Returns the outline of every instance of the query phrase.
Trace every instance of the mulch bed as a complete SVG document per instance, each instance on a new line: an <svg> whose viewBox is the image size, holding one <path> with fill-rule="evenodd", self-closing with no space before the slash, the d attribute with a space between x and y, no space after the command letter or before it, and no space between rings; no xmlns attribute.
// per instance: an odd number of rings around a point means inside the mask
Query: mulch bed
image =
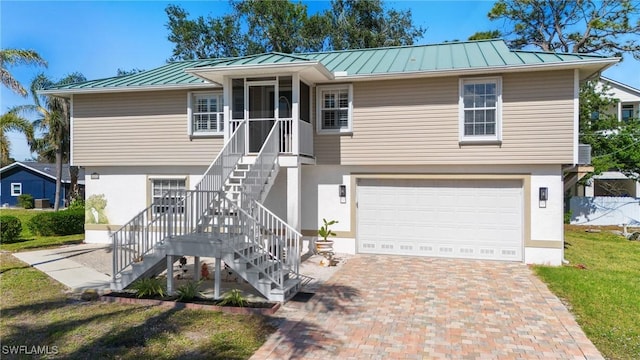
<svg viewBox="0 0 640 360"><path fill-rule="evenodd" d="M215 300L197 298L190 302L178 302L173 298L153 299L137 298L134 294L123 292L112 292L99 297L100 301L112 303L139 304L139 305L156 306L158 305L170 308L181 309L193 309L215 311L236 314L241 314L250 315L254 314L265 315L273 315L280 307L281 303L257 302L248 302L246 307L223 306L217 305Z"/></svg>

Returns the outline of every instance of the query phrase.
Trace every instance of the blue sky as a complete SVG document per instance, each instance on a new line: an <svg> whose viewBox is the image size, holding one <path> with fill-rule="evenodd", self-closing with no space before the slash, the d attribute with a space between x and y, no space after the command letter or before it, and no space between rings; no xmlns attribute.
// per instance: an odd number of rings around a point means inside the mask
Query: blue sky
<svg viewBox="0 0 640 360"><path fill-rule="evenodd" d="M173 45L167 40L168 32L166 26L167 18L164 10L168 4L178 4L189 12L191 16L208 15L216 17L229 11L228 1L68 1L12 1L0 0L0 47L5 48L35 49L49 64L48 69L19 66L9 69L26 88L38 72L43 72L52 79L59 79L72 72L79 72L89 79L94 79L115 76L117 69L150 69L163 65L171 55ZM494 1L386 1L387 6L399 9L411 9L415 23L427 29L424 37L418 41L419 44L443 42L449 40L464 40L477 31L495 29L502 25L498 22L490 22L486 16ZM621 63L606 71L604 75L640 89L640 62L629 57ZM17 161L31 157L23 135L10 132L9 137L12 143L12 155ZM23 99L2 87L0 91L0 108L2 112L16 105L32 103L29 98ZM329 7L328 1L305 1L312 13Z"/></svg>

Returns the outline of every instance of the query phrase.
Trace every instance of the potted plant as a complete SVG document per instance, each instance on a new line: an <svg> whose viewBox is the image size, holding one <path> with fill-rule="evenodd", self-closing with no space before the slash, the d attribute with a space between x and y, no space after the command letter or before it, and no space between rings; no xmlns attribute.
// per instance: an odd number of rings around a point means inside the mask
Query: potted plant
<svg viewBox="0 0 640 360"><path fill-rule="evenodd" d="M330 230L329 226L335 225L339 221L335 220L328 221L323 218L323 224L318 231L318 235L322 238L322 240L318 239L315 243L316 253L331 257L329 256L333 255L333 245L334 241L327 238L330 236L336 236L336 234Z"/></svg>

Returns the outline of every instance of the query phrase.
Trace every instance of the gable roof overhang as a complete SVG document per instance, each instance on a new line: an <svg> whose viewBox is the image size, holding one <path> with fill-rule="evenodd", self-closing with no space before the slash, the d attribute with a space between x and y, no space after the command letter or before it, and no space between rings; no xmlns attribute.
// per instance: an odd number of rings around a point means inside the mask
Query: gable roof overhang
<svg viewBox="0 0 640 360"><path fill-rule="evenodd" d="M631 86L614 80L603 76L600 77L601 81L605 82L612 86L619 88L619 89L629 93L629 94L640 97L640 89L635 88Z"/></svg>
<svg viewBox="0 0 640 360"><path fill-rule="evenodd" d="M334 79L334 75L322 64L318 61L304 60L284 63L246 64L241 64L205 66L185 69L186 73L196 76L206 81L222 84L225 77L259 77L269 75L286 75L294 73L298 73L302 78L310 82L314 83L330 81Z"/></svg>
<svg viewBox="0 0 640 360"><path fill-rule="evenodd" d="M56 180L56 176L40 170L31 166L29 166L21 162L15 162L0 169L0 174L15 167L21 167L25 169L46 177L51 179L55 181ZM70 180L62 178L61 181L63 183L70 183ZM79 177L78 182L80 184L84 184L84 180ZM50 165L55 166L55 163Z"/></svg>
<svg viewBox="0 0 640 360"><path fill-rule="evenodd" d="M188 85L180 84L156 85L133 86L125 87L93 88L79 89L75 88L71 89L61 89L41 90L37 94L55 96L66 98L69 98L75 94L113 93L124 92L151 91L183 90L210 89L222 88L220 84L207 82L204 83Z"/></svg>

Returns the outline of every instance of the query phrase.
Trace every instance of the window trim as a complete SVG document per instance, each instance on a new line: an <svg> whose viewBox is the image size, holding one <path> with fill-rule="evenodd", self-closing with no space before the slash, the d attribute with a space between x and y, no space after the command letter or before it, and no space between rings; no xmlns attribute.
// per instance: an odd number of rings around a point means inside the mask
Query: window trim
<svg viewBox="0 0 640 360"><path fill-rule="evenodd" d="M223 90L219 89L220 90L198 91L189 91L187 97L187 111L188 135L192 137L215 137L224 136L225 121L224 100L224 95ZM194 121L193 117L195 113L193 107L196 106L195 101L195 97L203 95L214 95L218 97L218 108L222 108L222 110L215 113L221 119L218 125L218 131L198 131L194 129Z"/></svg>
<svg viewBox="0 0 640 360"><path fill-rule="evenodd" d="M351 134L353 130L353 84L342 84L340 85L322 85L316 87L316 132L319 134ZM323 110L322 103L323 105L322 95L323 91L330 91L332 90L347 90L348 94L348 102L347 117L348 124L347 128L333 129L324 129L322 126L322 119L321 115Z"/></svg>
<svg viewBox="0 0 640 360"><path fill-rule="evenodd" d="M18 196L22 195L22 183L11 183L11 196L17 197ZM15 185L18 185L18 191L16 192L14 188Z"/></svg>
<svg viewBox="0 0 640 360"><path fill-rule="evenodd" d="M490 144L501 143L502 139L502 77L482 77L460 78L459 81L459 102L458 106L459 110L459 142L471 144L475 143L484 144ZM471 84L477 84L480 83L494 83L496 86L496 114L495 135L464 135L464 113L465 109L464 104L464 85Z"/></svg>
<svg viewBox="0 0 640 360"><path fill-rule="evenodd" d="M636 110L634 104L621 104L620 110L621 112L620 120L624 122L628 122L630 120L635 118L635 114ZM630 116L625 118L624 113L625 115L625 111L630 111Z"/></svg>

